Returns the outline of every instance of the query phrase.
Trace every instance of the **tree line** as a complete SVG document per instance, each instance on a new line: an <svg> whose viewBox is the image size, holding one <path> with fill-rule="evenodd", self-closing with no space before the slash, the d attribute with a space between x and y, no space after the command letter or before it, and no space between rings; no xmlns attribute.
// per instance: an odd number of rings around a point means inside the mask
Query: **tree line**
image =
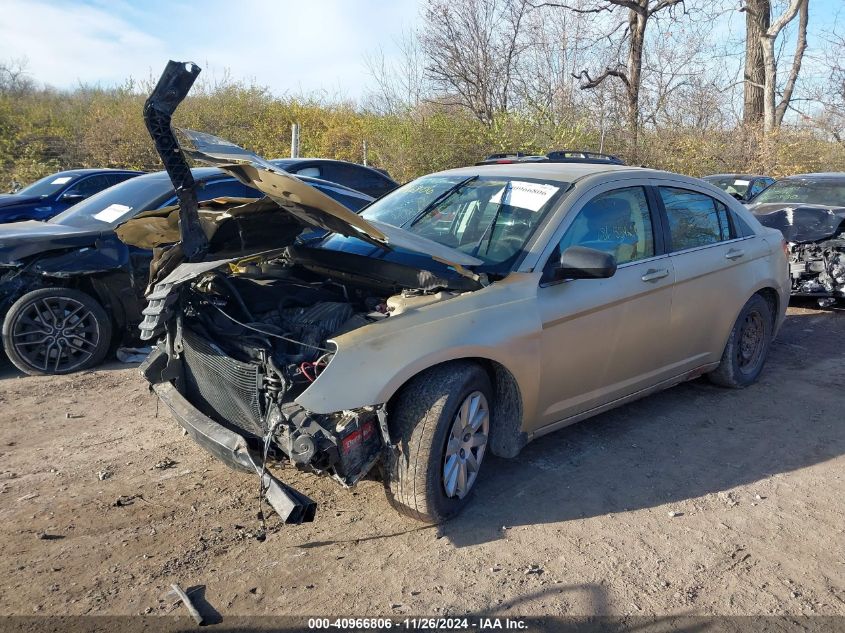
<svg viewBox="0 0 845 633"><path fill-rule="evenodd" d="M421 3L419 27L400 38L398 57L375 51L364 60L372 77L372 89L356 102L322 95L276 95L263 87L226 77L214 83L201 82L177 114L177 124L220 135L270 158L289 155L291 123L300 123L302 154L361 161L385 168L401 182L435 170L472 163L495 151L545 152L551 149L588 149L618 154L628 162L697 175L730 171L784 174L806 171L845 170L845 69L839 52L845 41L834 15L817 14L810 0L427 0ZM10 61L0 65L0 179L26 181L65 167L104 166L158 169L159 165L140 118L141 106L152 85L128 79L124 86L108 88L82 86L66 92L43 86L27 73L25 62ZM740 24L741 37L724 28L731 21ZM809 26L818 19L818 26L809 37Z"/></svg>

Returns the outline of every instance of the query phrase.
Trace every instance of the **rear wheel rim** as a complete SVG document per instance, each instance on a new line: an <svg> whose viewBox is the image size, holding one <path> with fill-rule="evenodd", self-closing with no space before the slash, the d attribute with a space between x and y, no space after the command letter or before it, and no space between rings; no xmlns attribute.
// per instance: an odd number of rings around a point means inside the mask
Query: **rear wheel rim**
<svg viewBox="0 0 845 633"><path fill-rule="evenodd" d="M489 406L486 398L482 392L474 391L467 396L458 408L452 423L447 439L442 471L442 483L445 494L450 498L464 498L475 483L485 453L489 435Z"/></svg>
<svg viewBox="0 0 845 633"><path fill-rule="evenodd" d="M738 338L737 351L738 367L745 373L753 373L757 368L762 357L765 340L765 325L761 314L755 310L746 315L741 325Z"/></svg>
<svg viewBox="0 0 845 633"><path fill-rule="evenodd" d="M33 369L49 373L56 373L72 371L81 367L93 357L99 346L101 333L99 323L91 310L78 300L61 296L36 299L27 304L18 314L11 330L12 346L20 358Z"/></svg>

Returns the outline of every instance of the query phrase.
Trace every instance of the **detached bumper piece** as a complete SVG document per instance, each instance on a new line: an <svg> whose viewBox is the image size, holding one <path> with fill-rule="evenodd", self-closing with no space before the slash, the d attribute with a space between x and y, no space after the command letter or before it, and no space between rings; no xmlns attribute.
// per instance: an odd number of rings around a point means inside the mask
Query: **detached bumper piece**
<svg viewBox="0 0 845 633"><path fill-rule="evenodd" d="M164 382L153 385L153 389L161 400L171 411L179 423L193 439L210 453L234 468L256 473L262 476L262 466L260 458L249 450L245 439L240 435L224 427L195 409L177 390L171 383ZM278 480L268 472L263 472L262 482L266 490L266 500L286 524L299 524L313 521L316 513L316 505L314 501Z"/></svg>

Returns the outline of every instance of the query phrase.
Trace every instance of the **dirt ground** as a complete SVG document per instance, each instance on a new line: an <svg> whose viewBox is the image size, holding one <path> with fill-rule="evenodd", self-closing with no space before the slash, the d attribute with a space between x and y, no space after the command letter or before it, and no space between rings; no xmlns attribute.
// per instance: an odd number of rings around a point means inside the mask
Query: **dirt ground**
<svg viewBox="0 0 845 633"><path fill-rule="evenodd" d="M190 441L147 389L134 367L118 366L67 377L22 378L4 364L0 378L0 615L160 614L180 608L165 594L171 582L202 589L205 599L223 618L246 615L432 615L475 613L508 615L845 614L845 314L793 307L759 384L743 391L721 390L699 379L540 439L514 460L488 458L472 504L463 515L440 528L422 527L393 513L377 480L346 491L330 480L288 470L281 477L320 503L316 522L293 528L271 520L266 542L256 541L257 478L228 469Z"/></svg>

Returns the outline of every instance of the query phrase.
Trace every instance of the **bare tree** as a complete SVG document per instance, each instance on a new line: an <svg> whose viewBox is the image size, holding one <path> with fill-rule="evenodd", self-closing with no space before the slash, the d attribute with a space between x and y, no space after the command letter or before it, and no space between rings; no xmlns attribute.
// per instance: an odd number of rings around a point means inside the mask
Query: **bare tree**
<svg viewBox="0 0 845 633"><path fill-rule="evenodd" d="M772 22L771 0L746 0L741 10L746 12L746 45L744 105L743 121L749 124L758 124L762 122L764 131L770 132L780 127L792 99L807 47L807 32L809 16L809 0L790 0L786 10ZM790 68L781 91L778 83L778 59L775 49L777 40L785 28L798 16L798 28L795 47Z"/></svg>
<svg viewBox="0 0 845 633"><path fill-rule="evenodd" d="M483 123L491 126L497 114L508 111L512 104L512 88L519 56L526 46L521 40L523 19L529 6L526 0L429 0L423 14L423 27L420 40L426 62L425 71L435 93L444 104L466 107Z"/></svg>
<svg viewBox="0 0 845 633"><path fill-rule="evenodd" d="M743 109L743 122L748 125L758 125L763 121L765 97L764 93L765 81L765 66L763 52L762 39L771 26L771 0L746 0L745 4L740 10L745 12L745 59Z"/></svg>
<svg viewBox="0 0 845 633"><path fill-rule="evenodd" d="M372 109L383 114L403 114L415 110L425 97L425 86L422 54L416 34L406 30L396 42L397 56L393 59L388 59L381 48L377 53L365 57L365 64L376 85L376 92L371 96L369 105Z"/></svg>
<svg viewBox="0 0 845 633"><path fill-rule="evenodd" d="M683 5L683 0L589 0L578 4L552 1L539 3L533 6L557 7L584 14L609 14L614 17L618 11L626 11L625 17L612 22L605 36L610 41L615 41L615 58L597 75L593 76L586 68L572 76L580 80L580 87L585 90L594 89L610 77L618 81L624 86L626 98L627 124L630 135L630 145L633 158L637 152L640 123L640 95L642 80L643 60L648 22L662 12L672 13L678 5Z"/></svg>
<svg viewBox="0 0 845 633"><path fill-rule="evenodd" d="M0 93L7 94L14 94L18 93L29 92L35 89L35 84L27 71L28 61L24 58L19 58L0 63Z"/></svg>

